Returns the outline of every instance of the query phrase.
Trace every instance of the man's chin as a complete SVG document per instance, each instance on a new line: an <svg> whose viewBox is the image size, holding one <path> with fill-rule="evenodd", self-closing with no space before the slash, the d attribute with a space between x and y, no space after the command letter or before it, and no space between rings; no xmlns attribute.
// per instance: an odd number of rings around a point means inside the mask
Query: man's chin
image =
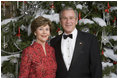
<svg viewBox="0 0 118 79"><path fill-rule="evenodd" d="M69 31L64 31L68 34L69 34L73 31L67 30Z"/></svg>

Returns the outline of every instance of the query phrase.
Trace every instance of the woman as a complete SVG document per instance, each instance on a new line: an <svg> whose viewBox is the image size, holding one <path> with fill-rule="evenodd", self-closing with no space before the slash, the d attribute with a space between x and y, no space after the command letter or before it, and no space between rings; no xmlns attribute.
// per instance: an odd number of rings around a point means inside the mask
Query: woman
<svg viewBox="0 0 118 79"><path fill-rule="evenodd" d="M56 72L57 66L56 62L54 49L50 46L48 44L46 41L48 40L48 38L50 35L51 22L50 20L45 18L41 16L40 16L34 20L31 25L32 34L33 32L36 37L36 41L30 46L24 49L24 51L23 51L21 60L20 69L19 77L22 78L54 78L56 76Z"/></svg>

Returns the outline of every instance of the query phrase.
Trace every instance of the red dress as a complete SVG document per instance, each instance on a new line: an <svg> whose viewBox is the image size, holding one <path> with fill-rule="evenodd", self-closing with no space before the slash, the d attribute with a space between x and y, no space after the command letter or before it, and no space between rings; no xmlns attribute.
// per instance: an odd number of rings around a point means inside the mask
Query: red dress
<svg viewBox="0 0 118 79"><path fill-rule="evenodd" d="M54 78L56 76L56 72L57 66L56 62L54 49L46 43L45 46L46 52L47 54L45 55L43 48L39 43L35 42L34 41L33 45L30 46L26 48L25 49L22 54L21 62L20 66L20 70L19 77L22 78Z"/></svg>

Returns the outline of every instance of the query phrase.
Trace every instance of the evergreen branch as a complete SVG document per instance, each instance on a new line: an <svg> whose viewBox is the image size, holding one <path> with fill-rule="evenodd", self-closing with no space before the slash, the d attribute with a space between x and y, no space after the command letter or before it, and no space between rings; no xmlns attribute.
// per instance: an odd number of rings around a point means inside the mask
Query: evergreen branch
<svg viewBox="0 0 118 79"><path fill-rule="evenodd" d="M87 17L91 12L93 10L89 11L89 12L85 17L84 15L83 19Z"/></svg>

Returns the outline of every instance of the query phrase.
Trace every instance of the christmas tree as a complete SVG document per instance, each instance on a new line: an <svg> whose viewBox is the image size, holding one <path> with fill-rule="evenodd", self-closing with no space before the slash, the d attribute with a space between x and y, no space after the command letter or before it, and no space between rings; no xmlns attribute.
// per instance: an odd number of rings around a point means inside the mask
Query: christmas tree
<svg viewBox="0 0 118 79"><path fill-rule="evenodd" d="M31 32L30 26L33 19L39 16L43 16L50 19L51 20L53 24L51 38L55 37L56 35L61 34L63 30L60 24L59 23L59 13L62 8L66 6L68 6L72 7L77 10L79 15L78 17L78 21L77 28L84 32L88 32L97 36L99 43L101 52L100 53L102 60L103 76L104 78L109 77L116 78L117 76L117 1L1 1L1 77L4 78L17 78L18 76L20 65L21 56L22 52L23 49L32 44L32 43L35 39L33 36L33 34Z"/></svg>

